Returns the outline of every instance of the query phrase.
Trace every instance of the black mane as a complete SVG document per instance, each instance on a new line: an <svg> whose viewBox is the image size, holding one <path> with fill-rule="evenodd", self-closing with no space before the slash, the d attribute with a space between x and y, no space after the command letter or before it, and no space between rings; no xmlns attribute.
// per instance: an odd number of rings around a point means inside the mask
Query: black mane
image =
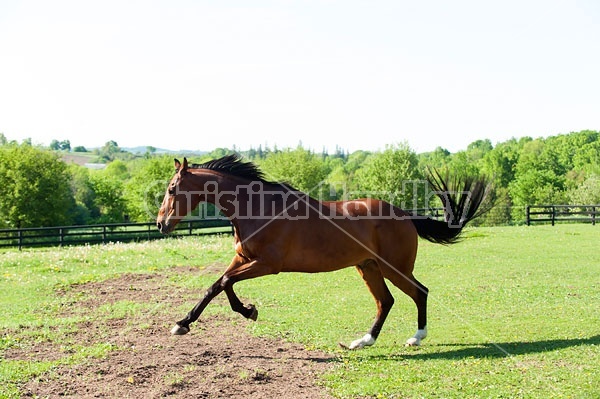
<svg viewBox="0 0 600 399"><path fill-rule="evenodd" d="M264 175L260 169L252 162L244 162L239 154L232 154L200 164L192 164L189 168L196 169L206 169L215 171L228 173L235 176L246 178L250 180L268 182L264 179Z"/></svg>
<svg viewBox="0 0 600 399"><path fill-rule="evenodd" d="M223 157L200 164L191 164L188 168L195 169L206 169L230 174L239 177L248 179L252 181L260 181L267 184L275 186L278 190L299 192L299 191L287 183L266 180L262 171L252 162L245 162L239 154L231 154Z"/></svg>

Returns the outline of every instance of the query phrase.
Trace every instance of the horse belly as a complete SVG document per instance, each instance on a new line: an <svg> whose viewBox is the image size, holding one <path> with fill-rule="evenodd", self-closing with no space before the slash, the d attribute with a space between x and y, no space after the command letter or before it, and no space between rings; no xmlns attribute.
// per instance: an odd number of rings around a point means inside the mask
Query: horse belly
<svg viewBox="0 0 600 399"><path fill-rule="evenodd" d="M331 225L320 228L314 228L304 234L295 234L295 238L287 242L282 271L297 272L309 272L307 273L333 271L358 264L368 258L372 258L375 250L374 243L370 239L371 234L365 234L365 228L356 229L352 226L336 225ZM298 229L297 232L304 229Z"/></svg>

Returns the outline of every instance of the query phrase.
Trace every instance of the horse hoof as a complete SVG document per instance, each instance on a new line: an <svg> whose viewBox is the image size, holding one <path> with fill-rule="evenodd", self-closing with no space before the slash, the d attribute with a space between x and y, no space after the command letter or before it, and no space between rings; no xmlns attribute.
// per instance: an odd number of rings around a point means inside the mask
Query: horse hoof
<svg viewBox="0 0 600 399"><path fill-rule="evenodd" d="M252 312L248 318L254 321L256 321L258 317L258 311L254 305L250 305Z"/></svg>
<svg viewBox="0 0 600 399"><path fill-rule="evenodd" d="M415 335L407 340L405 346L414 346L412 347L420 346L422 340L426 338L427 336L427 330L425 326L423 329L419 329L415 334Z"/></svg>
<svg viewBox="0 0 600 399"><path fill-rule="evenodd" d="M184 335L188 333L189 333L190 329L188 327L178 326L180 325L176 325L172 328L171 333L173 335Z"/></svg>
<svg viewBox="0 0 600 399"><path fill-rule="evenodd" d="M352 350L361 349L367 346L371 346L375 343L375 339L373 338L371 334L367 334L362 338L358 339L354 341L349 345L348 349Z"/></svg>

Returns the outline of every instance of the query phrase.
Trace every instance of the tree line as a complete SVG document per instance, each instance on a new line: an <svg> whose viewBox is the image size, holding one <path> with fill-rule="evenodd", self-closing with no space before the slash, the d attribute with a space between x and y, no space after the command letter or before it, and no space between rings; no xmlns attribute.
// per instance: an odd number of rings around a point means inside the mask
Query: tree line
<svg viewBox="0 0 600 399"><path fill-rule="evenodd" d="M268 180L283 181L320 199L348 199L368 196L379 197L406 209L421 208L436 205L429 202L425 180L428 167L447 172L452 176L487 176L493 187L488 200L492 208L480 222L488 224L514 224L524 222L525 206L538 204L600 204L600 132L587 130L543 138L514 138L494 145L487 139L474 141L464 150L452 153L440 146L431 152L417 154L407 143L390 144L380 151L357 151L348 153L338 148L333 154L308 150L299 145L295 148L277 149L259 148L240 152L244 157L258 164ZM77 147L80 153L94 155L90 159L107 164L104 169L95 170L67 161L65 155L71 153L70 142L54 140L51 147L34 146L29 139L17 144L0 133L0 228L6 228L152 221L160 205L167 182L174 173L172 155L156 154L154 148L148 147L146 153L137 155L124 151L113 140L91 153ZM190 154L191 161L199 163L231 153L236 149L219 148L201 156Z"/></svg>

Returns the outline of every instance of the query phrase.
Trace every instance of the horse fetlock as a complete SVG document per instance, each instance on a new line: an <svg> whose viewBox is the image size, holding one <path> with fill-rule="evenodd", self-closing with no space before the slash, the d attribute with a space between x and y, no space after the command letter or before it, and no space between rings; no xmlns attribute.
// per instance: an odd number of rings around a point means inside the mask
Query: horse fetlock
<svg viewBox="0 0 600 399"><path fill-rule="evenodd" d="M188 333L189 333L190 330L189 327L179 326L181 325L177 324L172 328L171 333L173 335L184 335Z"/></svg>

